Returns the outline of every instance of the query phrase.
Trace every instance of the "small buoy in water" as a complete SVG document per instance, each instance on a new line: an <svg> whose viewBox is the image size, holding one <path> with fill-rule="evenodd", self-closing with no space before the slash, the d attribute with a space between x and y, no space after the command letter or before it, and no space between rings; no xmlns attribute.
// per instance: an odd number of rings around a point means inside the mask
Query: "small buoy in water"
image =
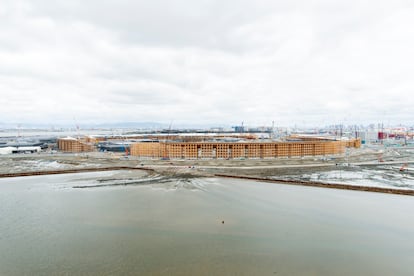
<svg viewBox="0 0 414 276"><path fill-rule="evenodd" d="M224 224L224 220L223 219L222 224Z"/></svg>

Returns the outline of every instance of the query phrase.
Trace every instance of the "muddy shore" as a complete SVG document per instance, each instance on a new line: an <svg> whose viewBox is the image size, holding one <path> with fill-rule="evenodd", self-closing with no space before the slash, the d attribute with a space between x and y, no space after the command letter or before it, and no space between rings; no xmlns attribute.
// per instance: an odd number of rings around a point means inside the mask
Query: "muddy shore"
<svg viewBox="0 0 414 276"><path fill-rule="evenodd" d="M401 148L389 150L380 149L356 149L348 150L344 155L294 158L266 159L247 159L241 160L237 159L227 160L219 159L175 160L141 159L131 156L125 156L118 154L97 152L76 154L51 153L7 155L0 155L0 173L10 173L34 171L73 169L120 167L134 167L149 168L161 173L187 174L206 175L223 174L246 175L264 177L269 176L298 174L339 169L351 171L356 167L362 167L397 166L414 161L414 149Z"/></svg>
<svg viewBox="0 0 414 276"><path fill-rule="evenodd" d="M345 188L349 185L366 187L367 186L388 189L414 190L414 176L411 171L401 172L397 169L403 165L414 166L414 157L413 150L408 148L402 148L387 150L381 148L369 149L353 149L340 156L329 156L273 159L217 160L170 160L140 159L133 157L109 153L55 154L46 154L48 153L0 156L0 174L4 177L8 175L15 176L77 172L107 170L118 170L130 168L147 170L148 174L158 174L168 177L179 177L183 179L197 177L213 177L221 175L226 175L238 177L248 177L276 181L298 183L304 182L317 184L321 187L332 187L332 185L341 185ZM353 177L346 179L347 175L355 175L360 177L354 181Z"/></svg>

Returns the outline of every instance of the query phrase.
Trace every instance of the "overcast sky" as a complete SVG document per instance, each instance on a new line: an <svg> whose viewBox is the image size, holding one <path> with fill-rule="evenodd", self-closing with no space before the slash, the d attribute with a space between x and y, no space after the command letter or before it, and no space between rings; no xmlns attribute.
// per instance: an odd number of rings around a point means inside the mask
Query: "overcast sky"
<svg viewBox="0 0 414 276"><path fill-rule="evenodd" d="M53 124L90 123L133 121L190 124L234 125L243 122L248 125L292 125L363 124L367 123L414 124L414 1L315 0L257 0L253 1L233 0L226 1L200 0L146 0L0 0L0 122L22 124L40 121Z"/></svg>

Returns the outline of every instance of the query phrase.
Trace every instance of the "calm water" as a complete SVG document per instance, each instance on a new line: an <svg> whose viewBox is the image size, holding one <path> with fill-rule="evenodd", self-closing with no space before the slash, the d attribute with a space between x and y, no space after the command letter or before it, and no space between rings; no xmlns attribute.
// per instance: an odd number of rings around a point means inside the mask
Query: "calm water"
<svg viewBox="0 0 414 276"><path fill-rule="evenodd" d="M238 180L212 178L208 179L166 179L156 176L149 178L134 172L106 172L96 173L0 179L0 275L135 275L139 274L162 275L412 275L414 271L412 264L414 253L414 201L413 197L270 184Z"/></svg>

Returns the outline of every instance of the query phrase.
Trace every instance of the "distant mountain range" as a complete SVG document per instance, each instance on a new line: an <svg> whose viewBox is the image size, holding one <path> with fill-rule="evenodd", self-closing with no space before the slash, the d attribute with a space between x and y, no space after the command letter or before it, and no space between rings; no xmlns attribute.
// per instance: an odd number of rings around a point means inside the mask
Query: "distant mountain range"
<svg viewBox="0 0 414 276"><path fill-rule="evenodd" d="M22 124L0 122L0 128L3 129L49 129L56 128L54 129L65 128L76 128L78 127L82 129L91 128L150 128L148 129L155 128L164 128L169 125L155 122L119 122L97 123L88 123L84 124L79 122L78 125L72 124L62 124L40 123L20 123Z"/></svg>
<svg viewBox="0 0 414 276"><path fill-rule="evenodd" d="M80 125L80 127L93 128L131 128L156 129L165 128L169 126L166 124L159 123L155 122L116 122L114 123L104 123L87 125L83 126L84 125Z"/></svg>
<svg viewBox="0 0 414 276"><path fill-rule="evenodd" d="M76 126L75 123L69 124L62 124L40 123L12 123L0 122L0 129L23 129L21 130L28 129L75 129L79 126L79 129L154 129L166 129L170 128L170 123L146 122L119 122L97 123L79 123ZM223 126L218 124L214 125L206 124L174 124L174 121L171 125L171 128L174 129L180 128L181 129L193 129L198 128L207 129L212 127Z"/></svg>

